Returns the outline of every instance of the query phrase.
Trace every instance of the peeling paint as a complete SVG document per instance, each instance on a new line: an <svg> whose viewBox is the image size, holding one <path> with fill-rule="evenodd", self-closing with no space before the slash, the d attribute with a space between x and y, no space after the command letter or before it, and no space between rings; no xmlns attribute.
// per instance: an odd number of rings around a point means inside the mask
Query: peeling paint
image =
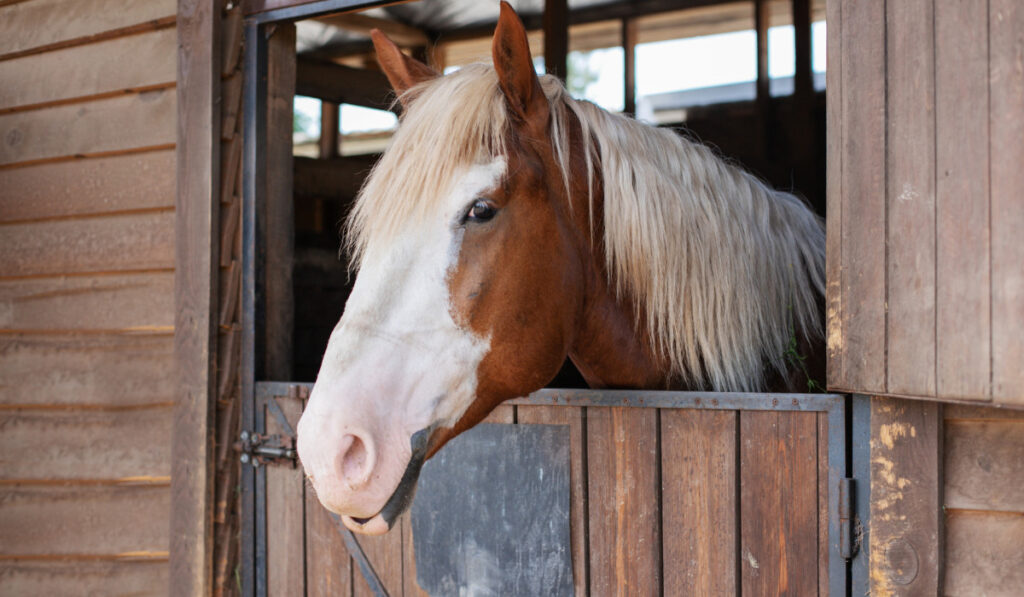
<svg viewBox="0 0 1024 597"><path fill-rule="evenodd" d="M889 450L894 449L895 442L899 439L907 436L916 437L916 430L911 424L897 422L889 424L882 424L879 429L879 439Z"/></svg>

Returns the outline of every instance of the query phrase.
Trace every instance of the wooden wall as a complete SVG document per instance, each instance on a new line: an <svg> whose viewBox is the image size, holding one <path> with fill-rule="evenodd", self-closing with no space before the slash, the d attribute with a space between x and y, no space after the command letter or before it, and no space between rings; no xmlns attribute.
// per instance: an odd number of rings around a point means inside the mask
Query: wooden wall
<svg viewBox="0 0 1024 597"><path fill-rule="evenodd" d="M0 455L0 594L157 594L166 592L173 367L176 89L175 0L27 0L0 3Z"/></svg>
<svg viewBox="0 0 1024 597"><path fill-rule="evenodd" d="M1024 247L1019 238L1024 222L1024 73L1019 66L1024 48L1024 6L1017 0L867 0L852 2L828 2L828 310L829 388L869 394L977 401L1024 407Z"/></svg>
<svg viewBox="0 0 1024 597"><path fill-rule="evenodd" d="M928 594L1006 596L1019 595L1024 582L1024 475L1024 413L996 408L940 404L932 402L875 397L871 399L871 453L870 594L879 597Z"/></svg>

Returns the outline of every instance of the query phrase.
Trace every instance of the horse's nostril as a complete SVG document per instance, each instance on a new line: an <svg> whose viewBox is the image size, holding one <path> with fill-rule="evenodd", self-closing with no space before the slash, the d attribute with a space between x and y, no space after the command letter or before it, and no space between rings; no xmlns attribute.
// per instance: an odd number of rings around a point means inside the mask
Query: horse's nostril
<svg viewBox="0 0 1024 597"><path fill-rule="evenodd" d="M340 457L340 470L341 476L350 487L361 485L368 480L373 465L372 446L362 438L357 435L348 435L343 439Z"/></svg>

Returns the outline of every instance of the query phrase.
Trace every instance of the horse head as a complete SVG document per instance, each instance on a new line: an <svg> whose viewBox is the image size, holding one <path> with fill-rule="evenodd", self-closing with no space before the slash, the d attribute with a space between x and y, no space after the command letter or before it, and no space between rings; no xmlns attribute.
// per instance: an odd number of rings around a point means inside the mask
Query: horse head
<svg viewBox="0 0 1024 597"><path fill-rule="evenodd" d="M421 463L451 438L477 423L502 401L538 390L555 376L570 350L583 302L587 273L582 254L592 249L577 232L586 211L574 212L567 201L567 189L547 134L551 108L533 68L525 30L512 9L503 3L493 42L494 68L479 81L464 75L446 90L434 70L408 57L379 31L372 36L381 66L405 107L399 131L362 191L350 223L359 273L341 319L331 336L319 374L298 429L298 453L323 505L342 516L348 528L365 533L384 533L409 504ZM450 112L454 93L469 94L468 103L481 110L494 103L471 95L502 93L505 107L484 119ZM491 131L461 130L492 118L507 121Z"/></svg>

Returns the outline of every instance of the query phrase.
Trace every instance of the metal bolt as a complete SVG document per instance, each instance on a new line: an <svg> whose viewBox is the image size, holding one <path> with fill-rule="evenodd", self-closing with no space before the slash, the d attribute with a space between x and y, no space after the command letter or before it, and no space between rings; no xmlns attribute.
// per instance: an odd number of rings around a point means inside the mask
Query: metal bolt
<svg viewBox="0 0 1024 597"><path fill-rule="evenodd" d="M240 462L245 463L249 462L250 458L251 457L247 454L243 453L240 457Z"/></svg>
<svg viewBox="0 0 1024 597"><path fill-rule="evenodd" d="M243 430L240 435L240 439L244 442L248 440L249 439L249 435L248 431Z"/></svg>

